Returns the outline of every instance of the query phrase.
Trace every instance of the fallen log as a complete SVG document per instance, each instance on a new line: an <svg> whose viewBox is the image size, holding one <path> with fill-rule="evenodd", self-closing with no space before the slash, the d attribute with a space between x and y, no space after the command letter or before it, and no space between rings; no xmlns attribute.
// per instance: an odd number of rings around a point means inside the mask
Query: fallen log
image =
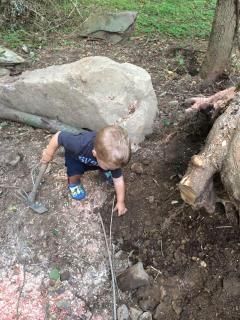
<svg viewBox="0 0 240 320"><path fill-rule="evenodd" d="M216 196L213 182L213 178L216 173L220 174L223 185L228 195L229 199L238 212L240 203L240 93L238 93L236 88L229 88L214 95L208 98L201 97L192 99L193 106L187 110L188 112L205 109L211 105L215 109L225 110L216 120L206 140L205 145L198 155L192 157L187 170L179 185L181 196L184 201L195 208L205 208L207 212L212 213L215 211L215 205L218 200Z"/></svg>
<svg viewBox="0 0 240 320"><path fill-rule="evenodd" d="M36 128L40 128L45 129L53 133L57 132L62 130L74 133L79 133L85 130L79 129L65 124L57 120L53 119L49 119L49 118L31 114L29 113L23 112L0 105L0 119L6 120L23 123Z"/></svg>

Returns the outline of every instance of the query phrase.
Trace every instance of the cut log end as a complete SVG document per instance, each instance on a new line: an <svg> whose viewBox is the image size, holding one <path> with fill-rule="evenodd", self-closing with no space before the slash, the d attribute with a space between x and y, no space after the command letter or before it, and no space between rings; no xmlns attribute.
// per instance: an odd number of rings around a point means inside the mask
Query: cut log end
<svg viewBox="0 0 240 320"><path fill-rule="evenodd" d="M179 186L181 198L182 198L184 202L188 203L189 205L194 206L195 202L196 202L197 196L193 189L190 187L186 185L180 183Z"/></svg>

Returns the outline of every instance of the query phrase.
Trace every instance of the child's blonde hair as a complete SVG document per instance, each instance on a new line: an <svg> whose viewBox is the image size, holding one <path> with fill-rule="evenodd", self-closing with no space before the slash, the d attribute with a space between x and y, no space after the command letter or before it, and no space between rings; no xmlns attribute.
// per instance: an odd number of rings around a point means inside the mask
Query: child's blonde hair
<svg viewBox="0 0 240 320"><path fill-rule="evenodd" d="M127 133L124 129L119 126L115 125L111 125L106 127L102 129L97 133L94 145L94 148L97 154L97 157L104 162L112 164L117 167L121 167L125 165L129 162L131 155L131 149L130 140Z"/></svg>

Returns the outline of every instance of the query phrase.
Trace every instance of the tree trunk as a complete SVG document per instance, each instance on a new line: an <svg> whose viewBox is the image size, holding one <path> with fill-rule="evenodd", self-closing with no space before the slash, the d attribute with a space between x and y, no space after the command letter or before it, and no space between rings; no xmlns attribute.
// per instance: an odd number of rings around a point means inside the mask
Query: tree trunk
<svg viewBox="0 0 240 320"><path fill-rule="evenodd" d="M204 208L211 213L215 211L216 198L214 189L213 178L214 174L218 172L220 173L221 179L230 201L234 204L235 209L239 212L240 198L240 93L235 93L235 97L232 96L232 87L228 91L226 90L215 95L216 99L225 94L228 96L230 91L232 100L222 115L217 118L208 136L204 147L198 155L193 156L186 173L182 179L179 185L182 199L195 208ZM213 101L214 96L209 99L209 101ZM203 100L204 106L205 107L206 100Z"/></svg>
<svg viewBox="0 0 240 320"><path fill-rule="evenodd" d="M229 65L230 57L233 46L235 33L237 24L236 0L218 0L215 13L215 17L213 22L212 29L209 41L208 48L206 55L201 68L200 75L203 79L207 80L212 81L216 80L220 75L222 75Z"/></svg>

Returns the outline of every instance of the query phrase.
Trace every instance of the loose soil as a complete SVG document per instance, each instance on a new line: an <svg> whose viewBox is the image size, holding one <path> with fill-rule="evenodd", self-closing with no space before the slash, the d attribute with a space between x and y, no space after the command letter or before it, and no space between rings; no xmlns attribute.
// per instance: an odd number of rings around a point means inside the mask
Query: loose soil
<svg viewBox="0 0 240 320"><path fill-rule="evenodd" d="M240 318L240 250L239 229L228 220L222 207L218 207L212 216L201 210L194 211L181 200L177 185L185 171L191 156L199 151L211 126L211 119L205 114L185 115L183 101L187 98L200 94L211 94L232 84L225 79L210 87L203 88L195 75L207 44L195 42L194 48L188 43L178 43L169 39L138 37L114 46L99 41L77 40L70 47L60 46L56 39L51 47L39 50L36 61L28 65L27 69L33 69L55 64L67 63L92 55L104 55L120 62L129 62L145 68L151 75L154 88L158 99L159 113L155 122L153 132L133 155L131 161L124 171L127 188L127 214L122 217L113 216L112 237L116 255L131 264L141 260L151 279L151 285L146 289L132 292L128 296L121 293L117 302L139 307L143 310L150 310L156 319L204 320L213 319L231 320ZM63 155L59 152L45 177L40 193L40 200L50 208L46 216L37 216L20 201L14 197L16 191L5 186L22 185L27 192L31 189L30 171L39 161L41 152L50 137L49 133L19 124L2 121L0 127L2 159L0 169L1 192L0 196L1 212L0 234L1 248L1 280L0 309L3 315L2 320L19 319L111 319L111 287L106 266L107 262L99 216L100 211L108 234L112 211L113 189L99 182L95 173L87 174L83 181L89 194L89 200L80 204L70 200L66 188ZM44 300L46 308L38 317L29 311L29 306L24 309L23 304L27 305L27 292L22 286L27 276L35 277L36 286L41 287L41 295L35 291L35 303ZM69 272L66 281L52 280L45 276L53 267L63 272ZM1 302L9 301L14 291L15 297L14 311L10 312ZM143 174L138 174L131 170L132 163L142 164ZM20 158L17 164L11 164L11 158L19 154ZM67 296L78 309L64 305L67 301ZM104 291L98 292L99 282L107 284ZM116 262L117 271L123 267L119 258ZM180 53L184 59L184 65L179 58ZM25 294L18 298L22 288ZM237 79L238 75L234 74L232 79ZM216 176L216 184L221 184ZM19 311L16 303L19 299ZM159 288L164 288L164 295Z"/></svg>

